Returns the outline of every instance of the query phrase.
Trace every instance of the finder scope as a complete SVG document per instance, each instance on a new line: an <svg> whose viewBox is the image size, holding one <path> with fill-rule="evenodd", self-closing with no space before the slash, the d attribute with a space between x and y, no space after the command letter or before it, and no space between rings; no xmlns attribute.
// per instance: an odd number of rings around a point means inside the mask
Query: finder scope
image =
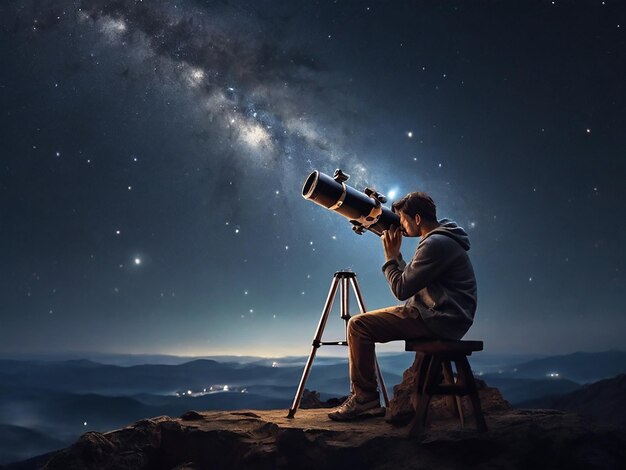
<svg viewBox="0 0 626 470"><path fill-rule="evenodd" d="M349 220L353 225L353 230L358 234L363 234L367 229L380 237L383 231L388 229L393 225L401 228L399 216L383 205L387 201L386 197L373 189L366 188L361 192L345 184L350 177L340 169L336 169L333 178L317 170L309 175L304 184L302 191L303 197L327 209L338 213Z"/></svg>

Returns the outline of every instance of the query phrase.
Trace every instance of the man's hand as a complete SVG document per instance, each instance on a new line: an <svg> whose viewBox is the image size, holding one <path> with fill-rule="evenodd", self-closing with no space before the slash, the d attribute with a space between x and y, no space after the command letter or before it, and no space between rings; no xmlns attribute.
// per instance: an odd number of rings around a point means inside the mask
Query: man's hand
<svg viewBox="0 0 626 470"><path fill-rule="evenodd" d="M399 227L392 225L389 230L383 231L381 238L382 238L383 248L384 248L386 261L393 259L398 259L400 253L400 249L402 240L402 233Z"/></svg>

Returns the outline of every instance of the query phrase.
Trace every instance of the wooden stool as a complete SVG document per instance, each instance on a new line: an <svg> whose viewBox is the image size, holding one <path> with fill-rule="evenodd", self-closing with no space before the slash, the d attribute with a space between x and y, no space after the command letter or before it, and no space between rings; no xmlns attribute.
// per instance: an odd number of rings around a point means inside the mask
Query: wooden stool
<svg viewBox="0 0 626 470"><path fill-rule="evenodd" d="M461 400L461 396L468 395L472 406L478 432L486 432L487 428L481 406L473 374L467 358L472 352L483 350L483 341L425 340L406 340L405 351L415 351L417 361L417 382L412 394L411 401L416 413L409 426L409 436L421 436L425 429L428 409L432 395L447 395L448 402L452 410L459 416L461 427L465 426ZM453 375L451 361L455 362L457 373L456 382Z"/></svg>

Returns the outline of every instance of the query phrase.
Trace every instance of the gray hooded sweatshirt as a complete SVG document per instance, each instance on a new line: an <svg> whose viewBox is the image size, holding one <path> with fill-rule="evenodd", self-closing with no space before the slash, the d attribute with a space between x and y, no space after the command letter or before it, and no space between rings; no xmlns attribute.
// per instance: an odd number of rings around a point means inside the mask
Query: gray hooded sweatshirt
<svg viewBox="0 0 626 470"><path fill-rule="evenodd" d="M467 253L470 247L469 239L467 233L453 221L442 219L439 227L430 232L422 238L410 263L407 266L400 256L399 260L390 260L382 267L393 294L401 301L407 300L403 309L398 310L397 315L414 318L421 317L429 329L441 338L458 340L462 338L472 324L477 305L477 287L473 268Z"/></svg>

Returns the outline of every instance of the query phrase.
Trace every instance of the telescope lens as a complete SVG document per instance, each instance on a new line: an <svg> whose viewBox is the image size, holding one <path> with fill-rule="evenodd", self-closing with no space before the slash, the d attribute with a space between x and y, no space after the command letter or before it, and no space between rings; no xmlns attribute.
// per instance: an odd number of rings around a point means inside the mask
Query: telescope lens
<svg viewBox="0 0 626 470"><path fill-rule="evenodd" d="M315 188L317 181L319 173L318 171L315 171L310 174L305 183L303 187L302 192L303 197L309 199L312 194Z"/></svg>

